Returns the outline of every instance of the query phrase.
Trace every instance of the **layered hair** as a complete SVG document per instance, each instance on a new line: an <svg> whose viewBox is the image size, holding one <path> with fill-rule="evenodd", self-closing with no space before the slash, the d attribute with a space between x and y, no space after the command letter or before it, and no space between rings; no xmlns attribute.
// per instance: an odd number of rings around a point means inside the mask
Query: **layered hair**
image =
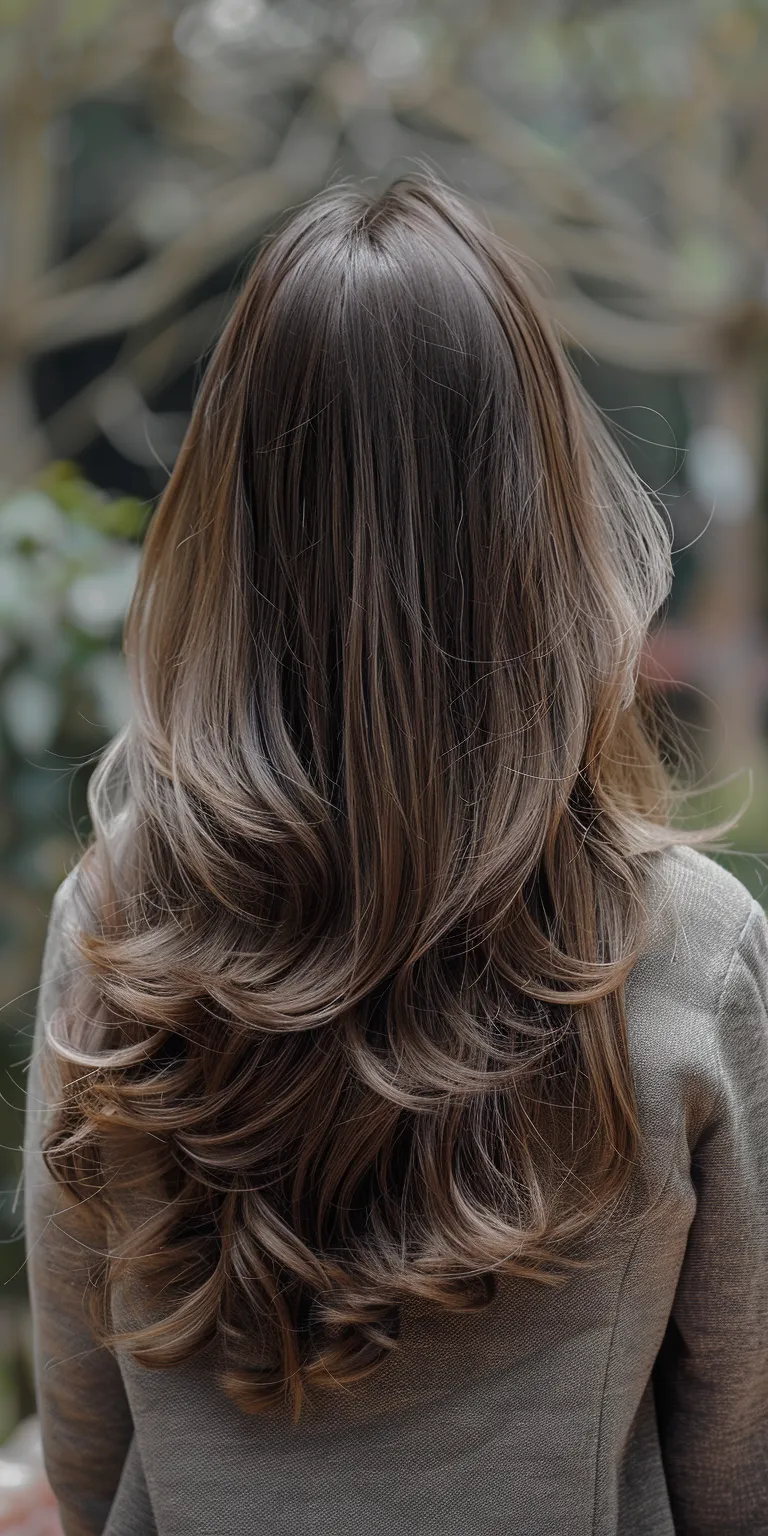
<svg viewBox="0 0 768 1536"><path fill-rule="evenodd" d="M399 1310L409 1297L453 1309L487 1304L501 1274L552 1285L579 1263L579 1243L628 1212L642 1145L625 1019L624 984L648 931L644 890L653 859L670 844L697 839L670 826L671 778L659 746L654 699L641 665L646 636L670 589L668 526L581 388L522 263L465 202L426 175L411 175L376 197L342 183L309 202L264 243L208 366L179 458L150 527L124 638L133 699L131 720L103 754L88 786L93 834L77 869L77 985L48 1028L60 1086L45 1156L55 1179L110 1217L97 1293L102 1334L149 1367L171 1366L216 1343L223 1389L249 1413L288 1403L297 1416L308 1386L344 1386L373 1371L397 1344ZM149 1310L130 1330L115 1331L109 1299L136 1281ZM137 1190L146 1202L140 1224L126 1214Z"/></svg>

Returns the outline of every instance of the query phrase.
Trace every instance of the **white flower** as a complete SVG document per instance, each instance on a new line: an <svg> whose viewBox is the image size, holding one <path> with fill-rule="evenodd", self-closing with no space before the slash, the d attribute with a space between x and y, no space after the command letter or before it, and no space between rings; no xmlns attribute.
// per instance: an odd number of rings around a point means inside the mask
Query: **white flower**
<svg viewBox="0 0 768 1536"><path fill-rule="evenodd" d="M123 620L135 585L140 559L139 549L129 549L110 567L99 572L78 576L72 583L66 595L66 608L70 618L83 631L97 637L108 637Z"/></svg>
<svg viewBox="0 0 768 1536"><path fill-rule="evenodd" d="M60 548L66 541L70 526L68 520L52 500L41 492L30 490L20 492L0 505L0 550L12 549L25 541L32 541L36 546Z"/></svg>
<svg viewBox="0 0 768 1536"><path fill-rule="evenodd" d="M11 674L4 684L0 696L0 710L9 736L19 751L24 754L35 754L50 746L55 736L59 721L61 704L59 691L51 682L28 670L20 669Z"/></svg>

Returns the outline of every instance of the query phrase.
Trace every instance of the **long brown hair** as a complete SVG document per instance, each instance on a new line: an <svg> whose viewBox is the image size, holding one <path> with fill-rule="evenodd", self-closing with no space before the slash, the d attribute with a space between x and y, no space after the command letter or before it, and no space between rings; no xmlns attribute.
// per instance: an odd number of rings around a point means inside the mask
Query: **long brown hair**
<svg viewBox="0 0 768 1536"><path fill-rule="evenodd" d="M133 718L104 754L89 786L94 833L78 869L80 993L49 1030L60 1073L59 1106L45 1154L56 1179L109 1209L112 1239L98 1294L138 1278L155 1310L123 1339L146 1366L169 1366L218 1340L224 1390L251 1413L287 1400L297 1415L308 1384L345 1385L373 1370L397 1342L398 1305L411 1296L456 1309L487 1303L501 1272L550 1284L569 1272L580 1238L622 1211L639 1159L640 1133L625 1030L624 983L645 935L644 880L656 852L687 837L669 826L671 784L654 735L654 707L640 664L648 628L670 590L668 527L577 382L519 260L457 196L418 174L374 197L342 184L313 199L264 244L209 365L180 456L150 528L124 640L133 691ZM121 1219L121 1188L154 1193L140 1227Z"/></svg>

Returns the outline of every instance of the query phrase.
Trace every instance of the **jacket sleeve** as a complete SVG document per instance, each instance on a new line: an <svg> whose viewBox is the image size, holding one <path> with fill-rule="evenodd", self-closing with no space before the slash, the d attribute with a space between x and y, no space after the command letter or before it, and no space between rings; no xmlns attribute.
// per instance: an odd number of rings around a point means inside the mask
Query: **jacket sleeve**
<svg viewBox="0 0 768 1536"><path fill-rule="evenodd" d="M56 892L47 931L36 1012L33 1052L28 1076L24 1146L24 1198L26 1262L32 1317L35 1380L45 1466L59 1509L65 1536L100 1536L109 1514L134 1429L118 1363L112 1353L97 1344L87 1320L84 1301L98 1240L90 1223L85 1231L80 1208L48 1173L40 1150L49 1112L41 1065L44 1048L44 1024L61 1002L76 961L68 931L72 874Z"/></svg>
<svg viewBox="0 0 768 1536"><path fill-rule="evenodd" d="M729 965L722 992L714 1046L721 1089L717 1108L692 1153L691 1172L698 1199L668 1329L653 1371L662 1451L675 1524L679 1536L754 1536L768 1529L768 919L754 901Z"/></svg>

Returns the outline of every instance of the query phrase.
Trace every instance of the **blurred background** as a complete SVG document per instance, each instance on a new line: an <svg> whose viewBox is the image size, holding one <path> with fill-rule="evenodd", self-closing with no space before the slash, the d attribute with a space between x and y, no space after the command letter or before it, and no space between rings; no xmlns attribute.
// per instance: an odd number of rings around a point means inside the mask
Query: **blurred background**
<svg viewBox="0 0 768 1536"><path fill-rule="evenodd" d="M606 4L555 0L204 0L187 6L171 0L1 0L0 329L0 1075L0 1443L33 1412L18 1189L24 1076L48 904L88 831L84 794L95 754L124 720L127 703L119 637L144 529L177 452L204 361L262 236L283 213L332 179L350 175L378 184L425 161L484 209L501 233L527 257L582 378L672 523L676 574L669 610L647 655L685 729L697 792L685 814L706 821L748 801L727 860L760 899L768 850L768 690L765 424L768 375L768 1L659 0ZM15 1478L11 1448L0 1460L0 1490Z"/></svg>

